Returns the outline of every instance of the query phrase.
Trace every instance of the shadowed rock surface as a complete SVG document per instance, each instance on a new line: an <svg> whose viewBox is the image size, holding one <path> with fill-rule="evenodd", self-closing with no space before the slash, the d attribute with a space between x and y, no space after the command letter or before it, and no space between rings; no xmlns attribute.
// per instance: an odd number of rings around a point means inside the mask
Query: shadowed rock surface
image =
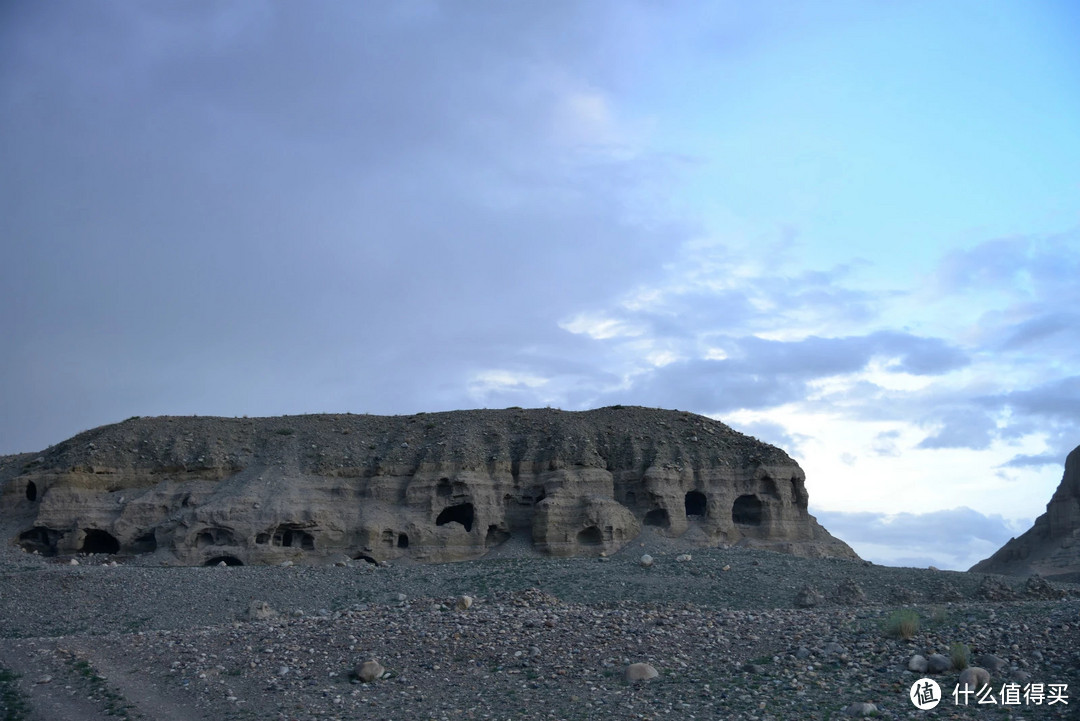
<svg viewBox="0 0 1080 721"><path fill-rule="evenodd" d="M1019 537L1011 539L991 557L978 563L969 570L975 572L1020 575L1036 574L1052 580L1080 582L1080 445L1067 456L1062 480L1047 506L1046 512L1037 518L1032 528Z"/></svg>
<svg viewBox="0 0 1080 721"><path fill-rule="evenodd" d="M323 563L340 559L440 561L472 559L487 555L512 537L527 537L535 551L554 556L600 555L618 550L646 527L690 545L736 544L814 557L857 557L847 545L833 537L808 514L804 472L787 454L711 419L684 412L618 406L582 412L541 409L473 410L403 416L316 415L263 418L164 417L137 418L87 431L42 452L0 458L0 509L6 534L25 549L47 555L103 553L185 565Z"/></svg>

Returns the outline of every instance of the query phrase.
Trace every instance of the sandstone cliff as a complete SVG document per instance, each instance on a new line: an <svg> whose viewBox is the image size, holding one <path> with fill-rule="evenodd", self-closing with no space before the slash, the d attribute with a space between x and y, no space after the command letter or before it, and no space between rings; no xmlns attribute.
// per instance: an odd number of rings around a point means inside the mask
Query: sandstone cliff
<svg viewBox="0 0 1080 721"><path fill-rule="evenodd" d="M1049 579L1080 582L1080 445L1067 456L1062 480L1047 506L1046 512L1037 518L1032 528L1019 537L1011 539L993 555L972 567L969 571L1013 575L1037 574Z"/></svg>
<svg viewBox="0 0 1080 721"><path fill-rule="evenodd" d="M803 471L784 451L738 433L722 423L690 413L628 407L613 407L584 412L510 409L417 414L410 416L319 415L242 419L194 417L137 418L87 431L40 453L0 458L0 513L16 544L47 555L89 552L134 555L179 564L319 563L347 556L378 561L407 557L421 562L480 558L513 536L527 536L538 552L560 556L612 553L637 536L644 525L693 545L735 543L807 556L857 557L847 545L831 536L808 513Z"/></svg>

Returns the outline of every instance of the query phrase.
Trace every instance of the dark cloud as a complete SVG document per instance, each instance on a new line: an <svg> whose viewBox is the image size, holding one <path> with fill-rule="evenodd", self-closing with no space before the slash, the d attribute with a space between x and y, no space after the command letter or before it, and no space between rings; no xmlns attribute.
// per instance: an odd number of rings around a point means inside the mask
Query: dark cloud
<svg viewBox="0 0 1080 721"><path fill-rule="evenodd" d="M742 409L763 409L806 399L811 380L860 371L875 357L892 358L897 366L919 374L943 373L968 363L966 354L940 340L893 332L879 332L868 335L833 338L811 337L797 341L766 340L755 336L712 339L727 352L728 358L713 360L683 360L652 370L636 381L631 389L622 393L646 405L676 405L712 414Z"/></svg>
<svg viewBox="0 0 1080 721"><path fill-rule="evenodd" d="M1022 533L1031 522L1017 524L997 515L986 515L965 507L922 513L903 513L893 514L862 512L812 511L818 520L833 534L848 542L863 558L887 565L934 565L943 569L964 570L990 555L1011 538Z"/></svg>
<svg viewBox="0 0 1080 721"><path fill-rule="evenodd" d="M134 414L165 412L253 414L344 409L391 412L471 405L468 384L478 370L501 368L551 377L550 392L565 395L593 380L613 386L608 374L575 355L597 350L557 326L561 319L648 279L687 231L641 203L677 171L668 158L635 153L619 135L617 109L605 107L605 88L634 66L609 10L568 4L469 6L448 13L440 4L402 3L361 9L351 5L104 3L17 4L0 28L0 235L8 239L0 265L2 434L0 452L36 449L82 428ZM507 392L527 406L521 390Z"/></svg>

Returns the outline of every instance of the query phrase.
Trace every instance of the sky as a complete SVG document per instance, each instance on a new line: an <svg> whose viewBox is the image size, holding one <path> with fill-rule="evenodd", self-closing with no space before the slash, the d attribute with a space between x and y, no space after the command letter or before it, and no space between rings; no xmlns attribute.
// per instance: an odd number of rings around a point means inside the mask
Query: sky
<svg viewBox="0 0 1080 721"><path fill-rule="evenodd" d="M631 0L347 3L9 0L0 11L0 453L38 451L87 429L136 415L268 415L333 412L398 414L512 405L580 410L621 403L702 413L787 450L806 471L811 513L865 558L885 564L965 569L1031 526L1060 482L1065 454L1080 443L1080 22L1080 7L1069 0L665 3Z"/></svg>

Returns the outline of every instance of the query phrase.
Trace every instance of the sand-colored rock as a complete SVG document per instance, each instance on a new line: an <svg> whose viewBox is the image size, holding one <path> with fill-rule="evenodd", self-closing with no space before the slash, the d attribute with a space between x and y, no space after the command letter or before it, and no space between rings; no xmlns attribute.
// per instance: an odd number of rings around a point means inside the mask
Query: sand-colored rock
<svg viewBox="0 0 1080 721"><path fill-rule="evenodd" d="M514 536L528 538L537 552L558 556L611 554L636 537L643 527L691 545L737 544L808 556L856 557L847 545L831 536L808 513L804 471L783 451L736 432L719 422L689 413L632 407L614 407L582 412L535 410L465 411L397 416L322 415L248 419L190 417L137 418L88 431L40 453L0 458L0 524L15 543L47 555L79 553L156 554L155 560L186 565L332 563L346 556L375 563L402 558L420 561L446 561L479 558Z"/></svg>
<svg viewBox="0 0 1080 721"><path fill-rule="evenodd" d="M1062 480L1047 506L1046 512L1037 518L1032 528L1020 536L1009 540L1005 545L990 557L981 561L971 568L972 572L992 573L1008 575L1038 575L1051 581L1080 582L1080 445L1067 455Z"/></svg>

